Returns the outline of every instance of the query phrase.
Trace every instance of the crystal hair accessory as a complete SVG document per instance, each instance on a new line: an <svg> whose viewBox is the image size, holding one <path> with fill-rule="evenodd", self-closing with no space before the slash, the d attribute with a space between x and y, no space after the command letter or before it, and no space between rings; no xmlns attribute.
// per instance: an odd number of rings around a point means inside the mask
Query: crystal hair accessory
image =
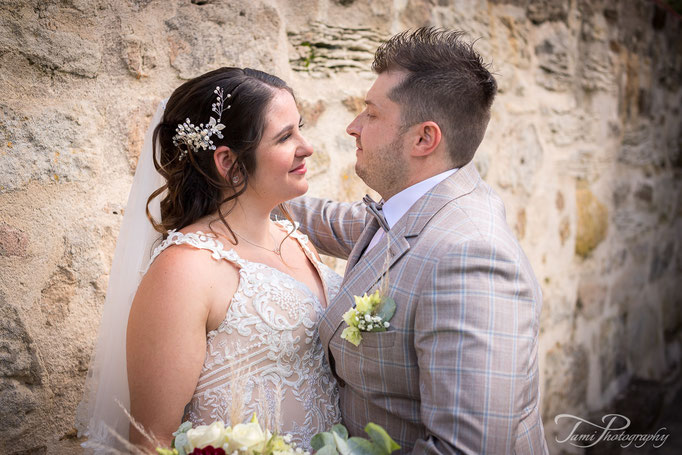
<svg viewBox="0 0 682 455"><path fill-rule="evenodd" d="M226 126L221 123L222 113L226 110L232 108L229 104L225 107L225 100L231 98L231 94L225 95L223 89L219 86L213 91L217 95L216 100L212 105L212 112L216 113L218 117L217 119L211 116L208 125L202 123L196 126L188 118L176 128L176 135L172 138L174 146L179 146L184 143L186 148L180 151L180 160L182 160L189 150L196 153L202 150L215 150L216 148L211 138L214 135L221 139L223 138L221 131Z"/></svg>

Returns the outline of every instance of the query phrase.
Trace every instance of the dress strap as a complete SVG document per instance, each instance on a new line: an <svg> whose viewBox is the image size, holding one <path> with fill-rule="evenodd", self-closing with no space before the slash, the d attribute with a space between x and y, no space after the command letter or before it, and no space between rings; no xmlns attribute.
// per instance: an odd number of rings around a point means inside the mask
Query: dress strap
<svg viewBox="0 0 682 455"><path fill-rule="evenodd" d="M192 233L184 233L171 230L165 240L155 248L146 270L148 269L159 254L172 245L181 245L186 244L198 249L204 249L212 252L211 257L217 260L223 259L234 264L240 268L244 268L245 262L233 249L225 250L223 244L213 234L200 231Z"/></svg>
<svg viewBox="0 0 682 455"><path fill-rule="evenodd" d="M308 236L304 234L298 230L299 223L292 224L291 222L285 219L279 219L274 222L283 228L288 233L294 230L291 237L297 240L299 244L309 258L313 259L316 263L320 263L317 257L309 247L309 241Z"/></svg>

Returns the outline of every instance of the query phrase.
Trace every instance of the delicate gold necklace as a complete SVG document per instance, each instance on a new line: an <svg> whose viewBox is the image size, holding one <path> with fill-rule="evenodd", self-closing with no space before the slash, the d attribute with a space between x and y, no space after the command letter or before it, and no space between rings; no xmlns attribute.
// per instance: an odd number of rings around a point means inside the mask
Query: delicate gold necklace
<svg viewBox="0 0 682 455"><path fill-rule="evenodd" d="M276 245L275 248L268 248L255 243L245 238L233 230L236 236L240 238L246 242L254 246L273 253L280 257L281 259L281 250L271 232L269 232L271 238L274 244Z"/></svg>

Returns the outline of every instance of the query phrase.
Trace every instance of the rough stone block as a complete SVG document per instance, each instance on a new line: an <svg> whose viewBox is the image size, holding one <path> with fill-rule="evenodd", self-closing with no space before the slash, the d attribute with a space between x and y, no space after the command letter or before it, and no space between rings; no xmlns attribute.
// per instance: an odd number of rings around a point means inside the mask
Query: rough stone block
<svg viewBox="0 0 682 455"><path fill-rule="evenodd" d="M271 72L275 70L277 50L281 50L278 39L281 19L276 9L264 2L233 2L221 7L210 5L202 7L186 4L179 7L175 16L165 21L169 46L171 66L177 70L181 79L188 79L222 66L232 66L261 68Z"/></svg>
<svg viewBox="0 0 682 455"><path fill-rule="evenodd" d="M610 274L617 271L622 269L624 267L629 256L627 248L618 249L614 248L609 253L607 257L604 262L604 274Z"/></svg>
<svg viewBox="0 0 682 455"><path fill-rule="evenodd" d="M647 379L661 379L661 375L665 370L665 354L663 342L663 327L656 308L648 303L642 302L638 304L633 304L628 312L627 323L627 354L633 372L639 377Z"/></svg>
<svg viewBox="0 0 682 455"><path fill-rule="evenodd" d="M151 72L157 65L157 57L151 45L145 40L133 35L122 38L123 46L122 56L131 75L138 79L149 76Z"/></svg>
<svg viewBox="0 0 682 455"><path fill-rule="evenodd" d="M160 101L159 100L147 100L142 102L130 111L126 117L127 128L126 143L125 148L127 155L131 173L134 174L144 142L144 136L148 126L159 102Z"/></svg>
<svg viewBox="0 0 682 455"><path fill-rule="evenodd" d="M20 230L4 222L0 222L0 256L24 256L26 255L29 242L28 235Z"/></svg>
<svg viewBox="0 0 682 455"><path fill-rule="evenodd" d="M321 146L316 147L315 152L312 156L307 159L307 166L309 170L308 179L312 180L318 177L325 176L331 162L331 157L324 144L319 145Z"/></svg>
<svg viewBox="0 0 682 455"><path fill-rule="evenodd" d="M646 237L648 233L655 229L659 223L659 217L654 213L644 212L635 208L625 207L613 213L613 224L615 228L622 236L630 241L637 241Z"/></svg>
<svg viewBox="0 0 682 455"><path fill-rule="evenodd" d="M293 70L327 76L335 72L345 70L351 70L355 72L369 72L374 56L374 52L384 37L378 34L374 30L362 28L353 29L328 25L314 21L306 31L289 34L289 40L296 52L290 59Z"/></svg>
<svg viewBox="0 0 682 455"><path fill-rule="evenodd" d="M592 319L601 316L606 302L607 292L608 288L599 277L588 276L581 279L578 289L578 301L577 306L580 312L588 319Z"/></svg>
<svg viewBox="0 0 682 455"><path fill-rule="evenodd" d="M40 113L32 117L28 117L16 109L0 103L0 113L4 116L0 122L0 132L13 144L0 161L0 191L10 191L22 188L31 181L40 181L44 183L85 180L91 177L95 170L86 133L87 128L82 123L79 114L87 116L73 107L56 109L52 107L40 108Z"/></svg>
<svg viewBox="0 0 682 455"><path fill-rule="evenodd" d="M372 190L368 188L362 180L355 174L354 167L351 165L341 170L341 182L338 195L339 199L345 201L356 201L362 199L364 195L369 193L371 195L375 194Z"/></svg>
<svg viewBox="0 0 682 455"><path fill-rule="evenodd" d="M651 256L652 258L649 271L649 281L652 282L659 280L665 273L672 262L675 251L675 246L673 242L666 242L668 243L653 245L652 248L652 252Z"/></svg>
<svg viewBox="0 0 682 455"><path fill-rule="evenodd" d="M616 57L613 56L607 42L586 43L577 59L580 82L583 88L588 91L599 90L612 91L617 89L617 85L616 74L613 67Z"/></svg>
<svg viewBox="0 0 682 455"><path fill-rule="evenodd" d="M552 109L547 119L551 133L551 141L558 146L569 146L575 144L580 141L591 137L591 128L595 123L585 118L584 113L571 110L567 112L556 112Z"/></svg>
<svg viewBox="0 0 682 455"><path fill-rule="evenodd" d="M26 415L35 410L39 404L35 395L28 387L13 379L0 378L0 431L3 435L3 439L15 438L29 430L26 420Z"/></svg>
<svg viewBox="0 0 682 455"><path fill-rule="evenodd" d="M664 316L662 321L664 329L664 335L667 341L675 336L675 334L682 332L682 295L680 293L677 285L674 284L661 290L661 312ZM682 360L681 356L678 361Z"/></svg>
<svg viewBox="0 0 682 455"><path fill-rule="evenodd" d="M570 3L563 0L541 0L529 2L527 9L527 17L533 22L537 24L547 21L566 21L570 4Z"/></svg>
<svg viewBox="0 0 682 455"><path fill-rule="evenodd" d="M532 49L531 44L531 29L525 17L517 17L504 15L499 17L499 22L504 27L498 27L498 32L490 38L496 38L495 45L499 53L506 56L505 62L518 69L529 69L531 65ZM498 80L498 88L504 87L505 83L504 77Z"/></svg>
<svg viewBox="0 0 682 455"><path fill-rule="evenodd" d="M52 30L39 25L34 22L21 22L21 19L11 17L3 14L0 18L0 48L22 55L32 63L38 65L48 71L58 71L88 78L95 78L98 74L102 58L102 52L100 44L94 34L87 40L75 32L56 29Z"/></svg>
<svg viewBox="0 0 682 455"><path fill-rule="evenodd" d="M537 58L539 71L537 74L537 82L542 86L548 90L555 91L565 91L570 87L575 71L575 57L573 51L570 46L573 39L565 28L558 28L555 33L545 38L540 44L536 45L534 50Z"/></svg>
<svg viewBox="0 0 682 455"><path fill-rule="evenodd" d="M303 119L307 126L312 127L316 125L319 118L324 113L326 109L326 103L322 100L318 100L314 103L303 101L298 102L299 111Z"/></svg>
<svg viewBox="0 0 682 455"><path fill-rule="evenodd" d="M70 303L76 291L77 281L73 271L63 266L59 266L53 274L45 287L41 292L42 299L40 308L46 318L46 322L48 326L56 325L61 322L68 316Z"/></svg>
<svg viewBox="0 0 682 455"><path fill-rule="evenodd" d="M44 455L48 453L46 445L37 445L28 449L15 451L9 455ZM73 447L69 453L73 453ZM60 454L64 452L60 452Z"/></svg>
<svg viewBox="0 0 682 455"><path fill-rule="evenodd" d="M616 209L622 207L627 200L631 190L631 182L625 181L627 182L619 182L614 185L613 194L612 199Z"/></svg>
<svg viewBox="0 0 682 455"><path fill-rule="evenodd" d="M41 384L43 371L38 358L34 344L16 308L5 301L4 295L0 294L0 378L13 378L27 384Z"/></svg>
<svg viewBox="0 0 682 455"><path fill-rule="evenodd" d="M474 157L473 162L482 179L486 179L488 173L491 165L491 154L490 150L486 147L480 147L477 151Z"/></svg>
<svg viewBox="0 0 682 455"><path fill-rule="evenodd" d="M605 205L600 202L587 186L584 182L579 182L576 191L577 222L576 243L575 250L576 254L582 257L586 257L605 239L608 228L608 210Z"/></svg>
<svg viewBox="0 0 682 455"><path fill-rule="evenodd" d="M581 345L577 344L558 345L547 352L544 375L545 379L543 410L542 415L547 419L552 419L556 414L568 412L583 405L587 397L587 381L590 375L587 350Z"/></svg>
<svg viewBox="0 0 682 455"><path fill-rule="evenodd" d="M571 228L570 219L566 216L561 219L559 227L559 237L562 247L571 235Z"/></svg>
<svg viewBox="0 0 682 455"><path fill-rule="evenodd" d="M561 212L564 210L565 204L565 199L563 194L561 191L557 191L555 200L555 204L558 211Z"/></svg>
<svg viewBox="0 0 682 455"><path fill-rule="evenodd" d="M521 125L515 124L511 130L505 134L507 139L499 145L500 150L499 157L504 171L498 174L498 182L501 187L523 192L529 194L533 191L536 175L543 162L543 149L538 137L536 127L531 124Z"/></svg>
<svg viewBox="0 0 682 455"><path fill-rule="evenodd" d="M637 201L640 201L646 208L651 209L653 200L653 193L654 191L652 185L648 183L642 183L637 187L633 193L633 195Z"/></svg>
<svg viewBox="0 0 682 455"><path fill-rule="evenodd" d="M517 213L517 218L516 222L514 226L515 233L518 239L521 240L525 237L527 221L526 212L524 208L521 208Z"/></svg>
<svg viewBox="0 0 682 455"><path fill-rule="evenodd" d="M600 382L602 392L606 391L611 382L627 372L627 345L625 341L625 337L626 333L623 321L618 317L614 317L606 320L600 325L598 350L600 371Z"/></svg>
<svg viewBox="0 0 682 455"><path fill-rule="evenodd" d="M360 97L348 97L343 100L342 103L348 110L348 111L357 116L359 114L363 111L365 107L364 98Z"/></svg>
<svg viewBox="0 0 682 455"><path fill-rule="evenodd" d="M628 128L624 132L621 148L618 153L618 160L623 163L634 166L643 166L655 162L654 148L652 142L651 129L643 123L636 126Z"/></svg>

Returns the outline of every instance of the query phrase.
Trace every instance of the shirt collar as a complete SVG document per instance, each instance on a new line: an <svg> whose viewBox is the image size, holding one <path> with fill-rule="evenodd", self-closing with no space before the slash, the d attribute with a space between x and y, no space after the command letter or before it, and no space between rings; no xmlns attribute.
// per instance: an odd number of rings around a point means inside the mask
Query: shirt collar
<svg viewBox="0 0 682 455"><path fill-rule="evenodd" d="M391 197L383 204L382 211L390 228L392 228L412 206L425 194L431 189L451 175L455 173L458 169L451 169L417 183L405 189Z"/></svg>

